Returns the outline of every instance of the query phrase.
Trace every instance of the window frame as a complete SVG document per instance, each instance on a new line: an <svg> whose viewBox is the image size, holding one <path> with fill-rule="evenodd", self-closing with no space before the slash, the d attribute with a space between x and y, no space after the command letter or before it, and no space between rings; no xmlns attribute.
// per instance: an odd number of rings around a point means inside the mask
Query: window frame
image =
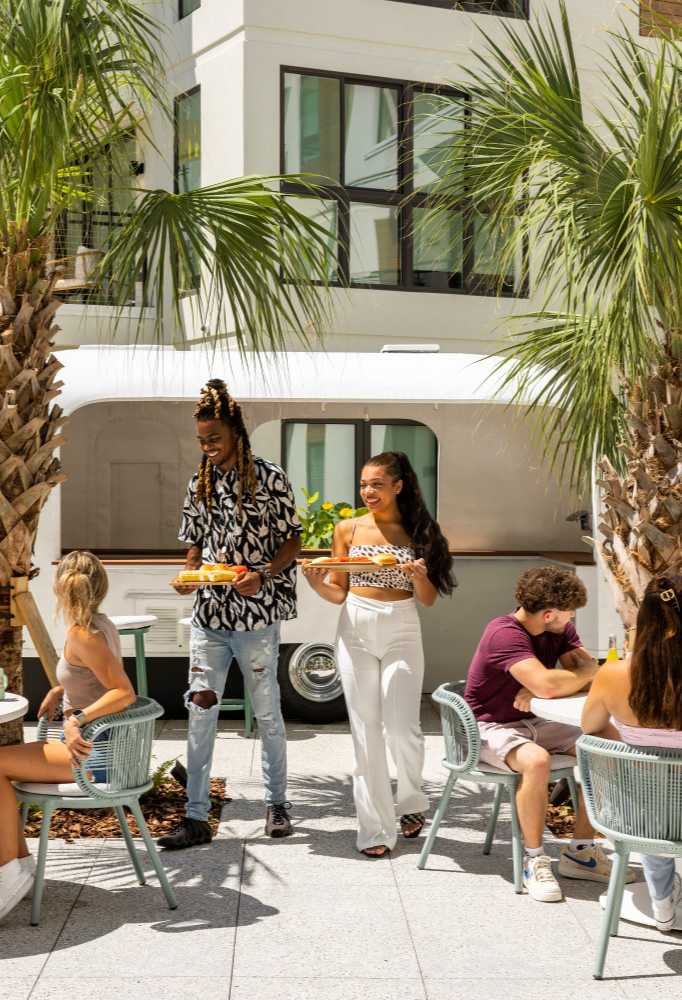
<svg viewBox="0 0 682 1000"><path fill-rule="evenodd" d="M474 13L484 16L491 16L509 18L520 20L528 20L530 16L530 0L520 0L521 11L518 15L510 12L487 10L482 10L479 3L474 0L388 0L394 2L434 8L446 9L456 12Z"/></svg>
<svg viewBox="0 0 682 1000"><path fill-rule="evenodd" d="M414 191L411 177L414 143L413 116L414 94L422 93L468 101L469 95L454 88L430 83L280 64L279 125L279 147L280 173L286 173L285 150L286 133L285 126L285 84L287 74L339 80L339 180L337 184L320 185L319 199L337 203L337 278L328 283L333 286L363 289L486 297L529 298L528 282L522 279L516 287L499 287L499 276L495 276L487 283L481 274L476 282L473 269L474 253L474 232L473 213L466 197L456 211L462 212L463 228L463 248L461 285L452 287L435 287L415 283L413 270L414 238L412 223L413 209L428 207L431 197L428 191ZM345 184L346 133L345 87L354 84L396 89L398 93L397 148L397 185L395 190L359 187ZM353 203L395 208L397 212L398 266L399 276L396 283L350 281L350 214ZM281 184L282 191L295 197L311 197L309 189L286 181ZM527 271L528 246L526 241L523 251L525 257L523 273Z"/></svg>
<svg viewBox="0 0 682 1000"><path fill-rule="evenodd" d="M432 433L436 442L435 491L435 504L436 510L433 516L437 519L439 503L439 465L440 443L437 435L429 425L418 420L403 418L357 418L331 417L300 418L292 417L290 418L281 418L280 445L281 465L287 475L286 426L291 424L322 425L352 425L355 429L354 445L355 451L354 459L355 481L352 500L356 508L362 506L362 500L359 491L359 485L362 468L372 456L371 441L371 427L379 425L424 427Z"/></svg>

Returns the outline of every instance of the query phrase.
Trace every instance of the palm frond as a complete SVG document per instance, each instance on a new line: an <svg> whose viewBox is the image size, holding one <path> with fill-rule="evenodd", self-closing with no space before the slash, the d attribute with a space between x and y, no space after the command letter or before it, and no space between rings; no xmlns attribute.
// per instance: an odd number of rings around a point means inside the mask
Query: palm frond
<svg viewBox="0 0 682 1000"><path fill-rule="evenodd" d="M325 292L331 268L329 234L325 229L294 206L278 189L281 178L246 177L179 194L158 190L144 194L100 263L101 281L116 277L109 289L119 307L119 320L128 316L126 306L136 298L136 285L141 285L142 302L153 310L151 325L156 341L168 341L167 320L172 319L180 340L194 340L198 329L187 329L188 322L198 325L206 337L233 337L238 350L283 349L291 335L306 345L328 320L329 299ZM286 177L300 185L307 183L303 177ZM142 317L138 325L138 335L147 319Z"/></svg>

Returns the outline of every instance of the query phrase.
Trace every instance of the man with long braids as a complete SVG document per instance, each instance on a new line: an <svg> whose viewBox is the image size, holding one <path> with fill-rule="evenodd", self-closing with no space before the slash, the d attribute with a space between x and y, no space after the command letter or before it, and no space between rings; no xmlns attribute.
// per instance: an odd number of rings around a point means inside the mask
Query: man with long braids
<svg viewBox="0 0 682 1000"><path fill-rule="evenodd" d="M262 768L265 786L266 832L271 837L287 837L292 831L286 798L286 737L277 678L280 621L296 617L296 558L300 550L300 527L293 492L284 472L277 466L253 455L240 408L222 380L212 379L205 385L194 413L202 460L188 487L179 538L189 545L185 568L197 569L202 562L239 564L249 569L229 587L198 587L191 624L189 686L185 698L189 714L187 762L187 815L177 829L159 840L160 846L173 850L208 843L212 835L208 824L210 775L220 703L232 658L237 660L258 721L262 743ZM175 589L183 595L192 591L179 585Z"/></svg>

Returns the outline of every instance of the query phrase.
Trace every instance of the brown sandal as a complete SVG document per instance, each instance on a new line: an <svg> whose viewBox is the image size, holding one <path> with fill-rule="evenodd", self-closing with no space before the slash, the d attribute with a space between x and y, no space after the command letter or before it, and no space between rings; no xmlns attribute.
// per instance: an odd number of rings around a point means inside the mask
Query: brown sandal
<svg viewBox="0 0 682 1000"><path fill-rule="evenodd" d="M413 839L419 836L425 824L425 816L421 813L405 814L400 817L400 824L403 835L406 839ZM416 828L408 833L405 828L412 826Z"/></svg>
<svg viewBox="0 0 682 1000"><path fill-rule="evenodd" d="M377 846L366 848L361 850L362 854L371 859L382 858L390 854L390 849L384 845L375 845Z"/></svg>

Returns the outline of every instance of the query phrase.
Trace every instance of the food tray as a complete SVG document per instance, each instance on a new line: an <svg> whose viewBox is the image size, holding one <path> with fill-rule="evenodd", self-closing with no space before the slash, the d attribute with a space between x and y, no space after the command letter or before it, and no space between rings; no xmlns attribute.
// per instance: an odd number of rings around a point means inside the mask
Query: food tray
<svg viewBox="0 0 682 1000"><path fill-rule="evenodd" d="M170 582L171 587L179 586L196 589L206 586L217 587L231 587L234 581L218 581L214 582L210 581L183 581L177 577L174 577Z"/></svg>
<svg viewBox="0 0 682 1000"><path fill-rule="evenodd" d="M316 564L310 563L307 568L322 569L333 572L350 572L367 573L376 572L397 567L400 563L395 563L388 566L384 566L373 563L330 562L323 564Z"/></svg>

